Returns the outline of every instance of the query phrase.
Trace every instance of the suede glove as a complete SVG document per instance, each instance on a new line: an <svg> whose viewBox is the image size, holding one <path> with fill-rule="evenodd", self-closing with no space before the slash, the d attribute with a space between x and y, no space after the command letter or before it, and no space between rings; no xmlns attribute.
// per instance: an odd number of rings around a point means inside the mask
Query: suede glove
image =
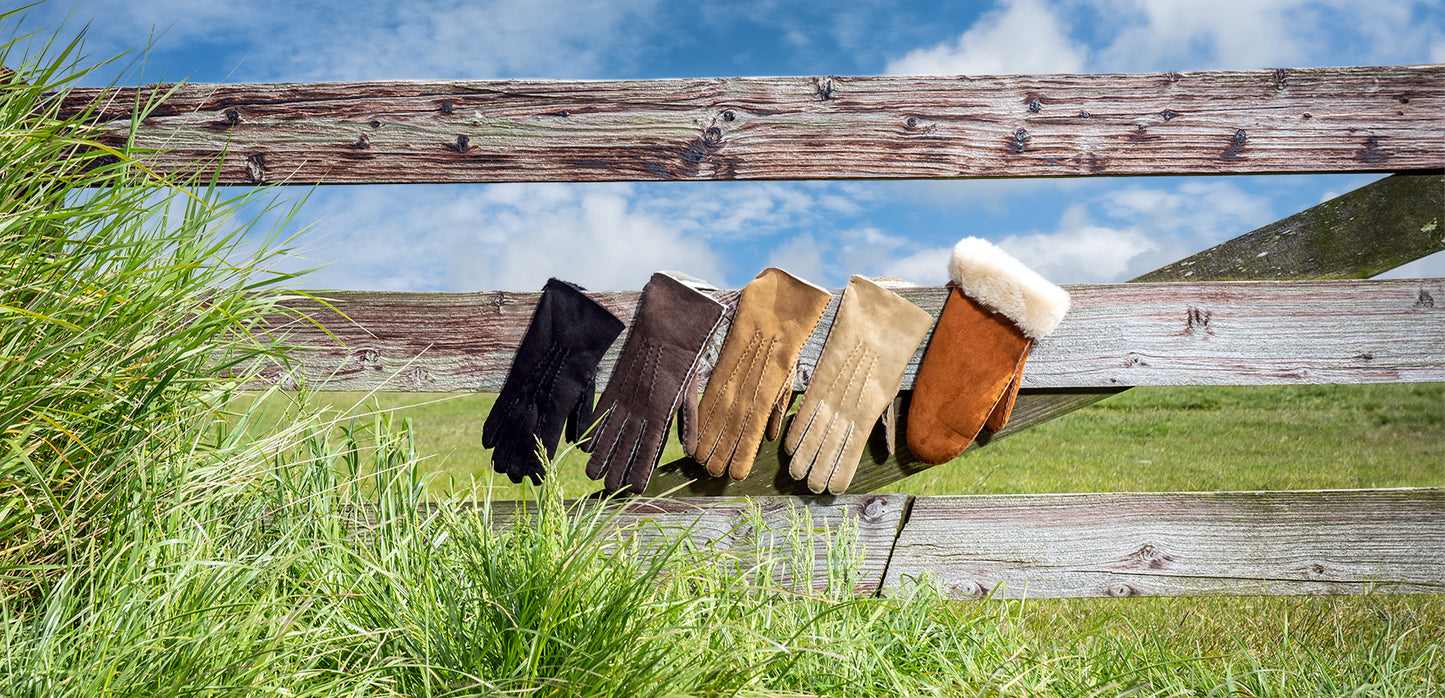
<svg viewBox="0 0 1445 698"><path fill-rule="evenodd" d="M949 294L919 369L908 412L907 444L914 457L927 464L942 464L958 456L973 442L982 428L995 433L1007 423L1020 385L1025 361L1034 342L1052 333L1067 312L1071 301L1066 291L1047 281L996 246L977 238L965 238L955 246L949 265Z"/></svg>
<svg viewBox="0 0 1445 698"><path fill-rule="evenodd" d="M625 326L623 322L587 295L579 286L553 278L547 281L503 387L483 427L482 446L493 449L492 467L518 484L525 475L538 485L546 472L536 450L539 439L550 459L565 428L567 439L573 441L591 425L596 373L603 355Z"/></svg>
<svg viewBox="0 0 1445 698"><path fill-rule="evenodd" d="M713 298L665 274L655 273L640 295L639 306L612 377L597 405L604 414L592 436L581 444L582 450L592 453L585 472L593 480L604 478L606 489L615 492L626 489L634 493L644 492L662 451L673 415L681 407L685 415L679 426L682 431L696 426L698 362L706 345L723 318L724 306Z"/></svg>
<svg viewBox="0 0 1445 698"><path fill-rule="evenodd" d="M831 300L831 293L777 268L767 268L742 290L732 323L699 405L699 439L691 455L715 477L725 474L736 480L747 478L766 428L768 439L775 439L792 396L792 380L799 354Z"/></svg>
<svg viewBox="0 0 1445 698"><path fill-rule="evenodd" d="M933 316L913 303L865 278L854 275L845 290L827 340L799 408L788 429L782 448L793 457L788 471L795 480L805 480L813 493L843 494L851 482L875 422L891 407L909 361L933 324Z"/></svg>

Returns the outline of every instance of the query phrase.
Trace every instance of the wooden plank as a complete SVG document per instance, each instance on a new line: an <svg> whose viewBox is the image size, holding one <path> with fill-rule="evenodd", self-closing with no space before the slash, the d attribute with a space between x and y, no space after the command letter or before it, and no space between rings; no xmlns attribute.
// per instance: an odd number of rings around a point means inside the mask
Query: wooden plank
<svg viewBox="0 0 1445 698"><path fill-rule="evenodd" d="M636 536L644 548L682 534L704 554L725 554L744 569L760 566L771 569L774 583L789 589L816 591L839 590L838 583L846 583L853 593L870 596L880 589L892 548L911 497L897 494L871 494L840 497L783 497L621 500L620 507L603 515L613 531ZM492 526L512 525L523 511L535 512L536 502L502 501L461 503L462 509L488 509ZM365 538L377 524L375 510L352 508L338 515L353 530L352 538ZM840 555L858 559L852 578L838 580L836 560ZM429 508L458 506L444 502L424 504ZM809 579L806 585L794 584L795 579ZM579 502L569 502L572 511Z"/></svg>
<svg viewBox="0 0 1445 698"><path fill-rule="evenodd" d="M1419 489L1192 493L1133 493L917 497L896 544L883 587L893 591L928 573L953 597L1047 598L1121 596L1358 594L1370 591L1405 593L1445 593L1445 489Z"/></svg>
<svg viewBox="0 0 1445 698"><path fill-rule="evenodd" d="M210 171L220 162L222 182L240 184L902 178L1396 171L1445 167L1445 139L1439 138L1445 105L1445 65L1094 75L904 77L802 77L597 81L504 80L183 86L135 127L137 146L162 150L150 162L161 171ZM62 95L64 112L75 112L98 101L110 143L125 142L133 104L172 87L163 85L119 90L73 89Z"/></svg>
<svg viewBox="0 0 1445 698"><path fill-rule="evenodd" d="M1431 173L1394 175L1144 275L1134 281L1295 279L1301 269L1308 269L1311 278L1366 279L1445 248L1445 175Z"/></svg>
<svg viewBox="0 0 1445 698"><path fill-rule="evenodd" d="M1123 284L1069 287L1074 306L1054 334L1035 345L1024 375L1025 388L1114 388L1122 386L1296 384L1445 381L1445 279L1309 282L1215 282L1195 284ZM308 379L339 390L499 391L539 294L502 292L466 294L348 292L329 295L348 323L329 309L297 309L328 329L340 344L306 321L276 330L292 332L292 343L313 349L297 354ZM804 348L796 389L803 389L821 350L829 324L826 317ZM941 287L901 289L903 295L937 316L946 293ZM637 292L594 294L625 320L630 319ZM624 339L617 340L603 365L599 384L605 384ZM905 376L904 388L911 387L921 348ZM290 379L273 372L271 380Z"/></svg>

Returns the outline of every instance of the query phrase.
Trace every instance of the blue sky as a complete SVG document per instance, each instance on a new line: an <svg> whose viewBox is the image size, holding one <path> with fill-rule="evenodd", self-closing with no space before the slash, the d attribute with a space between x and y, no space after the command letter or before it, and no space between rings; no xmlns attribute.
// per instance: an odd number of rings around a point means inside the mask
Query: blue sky
<svg viewBox="0 0 1445 698"><path fill-rule="evenodd" d="M362 0L314 2L275 0L52 0L28 12L26 28L88 26L85 47L97 59L152 43L143 67L130 63L123 84L183 79L199 82L283 82L349 80L526 78L617 79L707 76L1106 72L1445 63L1445 3L1404 0L1000 0L988 2L883 2L788 3L775 0L736 0L727 3L546 0ZM1330 176L846 182L439 185L319 187L294 219L304 266L324 265L305 285L320 288L435 291L538 289L548 276L568 278L595 289L638 289L654 269L679 269L727 286L739 287L766 265L778 265L823 284L841 287L851 273L897 276L920 283L942 283L947 249L963 235L992 239L1059 284L1121 281L1374 180L1377 176ZM1445 254L1400 268L1393 276L1445 276Z"/></svg>

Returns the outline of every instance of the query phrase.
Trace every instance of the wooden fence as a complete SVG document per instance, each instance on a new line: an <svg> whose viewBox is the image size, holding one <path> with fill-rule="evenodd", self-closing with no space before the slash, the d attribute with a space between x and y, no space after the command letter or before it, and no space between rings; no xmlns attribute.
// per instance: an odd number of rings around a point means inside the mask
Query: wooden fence
<svg viewBox="0 0 1445 698"><path fill-rule="evenodd" d="M1445 247L1445 65L1115 75L753 78L634 81L480 81L186 86L172 92L143 123L130 123L133 103L169 92L171 86L69 92L67 110L98 102L111 139L159 150L150 163L164 172L219 171L225 184L1006 177L1393 171L1395 175L1123 284L1069 287L1075 305L1058 330L1033 349L1011 424L995 440L1135 386L1292 384L1445 381L1445 279L1365 280ZM752 476L743 482L709 478L689 460L662 464L649 491L678 490L688 498L637 505L624 515L695 527L695 536L724 541L738 536L751 506L774 524L805 508L821 527L856 524L866 557L859 591L900 587L926 571L958 597L1012 597L1445 592L1445 491L1436 488L1291 492L1061 494L940 497L870 494L809 496L783 473L778 444L765 442ZM538 294L506 292L463 294L345 292L327 295L334 308L300 307L327 331L299 322L286 327L303 347L296 370L334 390L495 391L500 387ZM907 454L870 447L850 489L864 493L927 468ZM804 388L832 320L826 315L801 358L797 390ZM631 319L638 293L594 294L624 320ZM939 288L917 288L903 294L937 315L944 296ZM283 384L297 377L276 370L268 377ZM605 378L623 341L602 365Z"/></svg>

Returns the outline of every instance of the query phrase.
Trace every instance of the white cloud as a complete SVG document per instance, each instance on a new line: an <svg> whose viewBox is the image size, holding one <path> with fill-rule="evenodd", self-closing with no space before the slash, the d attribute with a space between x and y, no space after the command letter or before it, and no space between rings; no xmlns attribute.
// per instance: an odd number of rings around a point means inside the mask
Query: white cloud
<svg viewBox="0 0 1445 698"><path fill-rule="evenodd" d="M1054 283L1099 283L1125 280L1134 266L1133 262L1142 255L1159 249L1159 245L1140 227L1114 228L1092 224L1081 204L1066 209L1055 232L1044 234L1008 235L997 244Z"/></svg>
<svg viewBox="0 0 1445 698"><path fill-rule="evenodd" d="M1376 0L1366 3L1355 0L1110 0L1102 5L1093 5L1112 32L1101 39L1092 70L1142 72L1165 70L1238 69L1324 65L1360 65L1420 62L1430 54L1432 42L1440 40L1440 27L1419 20L1420 13L1432 10L1432 3L1421 0Z"/></svg>
<svg viewBox="0 0 1445 698"><path fill-rule="evenodd" d="M1070 38L1067 28L1051 7L1041 0L1004 0L1001 7L982 16L966 31L955 40L912 51L887 65L885 73L903 75L944 74L1030 74L1083 72L1087 49Z"/></svg>
<svg viewBox="0 0 1445 698"><path fill-rule="evenodd" d="M320 190L306 208L306 215L321 217L303 243L308 258L328 261L330 265L310 276L304 284L311 287L395 290L473 291L493 289L528 290L539 288L549 276L558 276L597 290L640 288L654 270L679 269L707 279L722 279L721 265L706 240L684 235L673 222L636 210L632 188L627 185L594 185L526 184L522 185L455 187L418 186Z"/></svg>
<svg viewBox="0 0 1445 698"><path fill-rule="evenodd" d="M774 248L767 260L768 266L777 266L815 283L833 288L840 288L846 285L850 276L856 274L872 277L887 274L892 275L893 260L899 251L908 248L910 242L906 238L887 234L873 226L836 231L830 230L820 234L805 233L791 238Z"/></svg>
<svg viewBox="0 0 1445 698"><path fill-rule="evenodd" d="M71 4L51 3L32 12L38 22L55 24L73 9L78 18L105 18L89 31L87 45L94 55L108 55L145 45L149 36L158 34L158 50L183 50L205 46L212 73L216 62L227 62L220 72L235 70L232 81L285 81L489 78L502 77L582 78L599 76L635 59L640 48L634 37L648 29L659 0L488 0L484 2L449 0L291 2L287 0L226 1L222 0L80 0Z"/></svg>
<svg viewBox="0 0 1445 698"><path fill-rule="evenodd" d="M1170 187L1148 187L1135 185L1085 198L1067 207L1051 229L1014 232L990 237L1000 246L1055 283L1118 283L1245 233L1276 218L1267 198L1248 192L1228 181L1182 180ZM921 284L934 285L945 282L949 248L937 246L883 263L884 273Z"/></svg>

